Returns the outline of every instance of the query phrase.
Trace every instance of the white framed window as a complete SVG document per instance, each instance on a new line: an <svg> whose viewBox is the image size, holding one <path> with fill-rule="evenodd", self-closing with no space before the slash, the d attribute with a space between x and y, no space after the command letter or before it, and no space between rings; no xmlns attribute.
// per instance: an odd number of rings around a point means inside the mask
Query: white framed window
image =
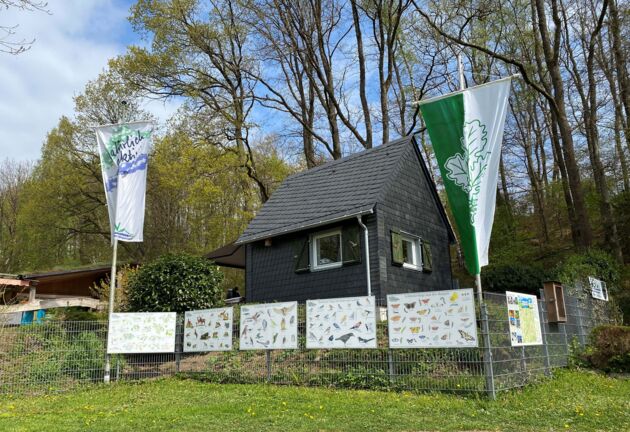
<svg viewBox="0 0 630 432"><path fill-rule="evenodd" d="M412 236L401 233L402 251L402 267L415 270L422 270L422 264L420 244L420 239Z"/></svg>
<svg viewBox="0 0 630 432"><path fill-rule="evenodd" d="M342 237L340 229L316 233L311 236L311 250L310 257L312 270L321 270L341 267L343 263L342 258Z"/></svg>

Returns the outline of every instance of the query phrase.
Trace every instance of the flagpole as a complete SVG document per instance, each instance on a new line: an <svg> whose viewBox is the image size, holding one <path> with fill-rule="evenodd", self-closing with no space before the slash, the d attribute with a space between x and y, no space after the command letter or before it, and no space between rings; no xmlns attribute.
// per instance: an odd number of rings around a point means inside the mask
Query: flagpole
<svg viewBox="0 0 630 432"><path fill-rule="evenodd" d="M110 283L109 303L108 312L108 327L111 322L111 316L113 312L114 307L114 303L116 284L116 275L117 255L117 251L118 239L114 237L113 248L113 253L111 270ZM104 382L109 384L110 380L111 358L109 352L107 352L106 355ZM108 337L107 346L109 339ZM108 332L109 335L109 329Z"/></svg>

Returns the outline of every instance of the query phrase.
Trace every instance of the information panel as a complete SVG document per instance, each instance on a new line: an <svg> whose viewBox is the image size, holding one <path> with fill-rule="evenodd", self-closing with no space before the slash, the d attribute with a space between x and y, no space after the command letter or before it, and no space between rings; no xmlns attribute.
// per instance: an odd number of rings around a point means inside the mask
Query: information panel
<svg viewBox="0 0 630 432"><path fill-rule="evenodd" d="M588 279L591 290L591 294L593 298L605 301L608 301L608 294L606 284L602 281L593 277L589 276Z"/></svg>
<svg viewBox="0 0 630 432"><path fill-rule="evenodd" d="M506 291L506 295L508 310L509 326L511 342L511 346L517 346L540 345L543 343L542 338L542 332L540 322L540 318L536 296L525 294Z"/></svg>
<svg viewBox="0 0 630 432"><path fill-rule="evenodd" d="M389 343L391 348L434 348L457 347L478 347L478 342L474 298L474 293L472 289L460 289L415 293L387 295L388 311L388 325Z"/></svg>
<svg viewBox="0 0 630 432"><path fill-rule="evenodd" d="M298 345L297 338L297 302L264 304L241 306L240 325L240 350L250 350L293 349L297 349Z"/></svg>
<svg viewBox="0 0 630 432"><path fill-rule="evenodd" d="M306 347L310 349L357 348L377 348L376 329L375 299L372 295L368 297L354 297L318 300L307 300L307 332Z"/></svg>
<svg viewBox="0 0 630 432"><path fill-rule="evenodd" d="M226 307L205 310L191 311L185 312L184 337L184 352L223 351L232 350L233 307Z"/></svg>
<svg viewBox="0 0 630 432"><path fill-rule="evenodd" d="M176 313L163 313L112 313L109 324L107 352L111 354L126 353L166 353L175 351Z"/></svg>

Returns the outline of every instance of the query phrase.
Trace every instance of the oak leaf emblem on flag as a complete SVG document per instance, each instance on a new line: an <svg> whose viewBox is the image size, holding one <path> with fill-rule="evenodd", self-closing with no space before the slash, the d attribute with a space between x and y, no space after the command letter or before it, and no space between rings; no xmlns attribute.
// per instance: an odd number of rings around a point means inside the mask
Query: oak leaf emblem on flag
<svg viewBox="0 0 630 432"><path fill-rule="evenodd" d="M464 191L468 197L470 213L470 221L473 226L477 210L478 198L481 186L481 182L486 170L488 162L487 159L490 153L487 149L487 129L485 125L476 119L469 122L465 122L461 142L462 153L457 153L448 158L444 166L447 172L447 178Z"/></svg>

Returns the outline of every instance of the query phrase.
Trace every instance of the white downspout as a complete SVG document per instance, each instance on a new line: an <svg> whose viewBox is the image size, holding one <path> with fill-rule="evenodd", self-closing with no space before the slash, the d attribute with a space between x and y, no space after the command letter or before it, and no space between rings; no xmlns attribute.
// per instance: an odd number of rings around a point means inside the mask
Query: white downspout
<svg viewBox="0 0 630 432"><path fill-rule="evenodd" d="M362 228L364 233L365 255L366 270L367 282L367 295L370 296L372 295L371 290L370 263L369 242L368 228L362 221L362 216L358 214L357 219L359 224Z"/></svg>

